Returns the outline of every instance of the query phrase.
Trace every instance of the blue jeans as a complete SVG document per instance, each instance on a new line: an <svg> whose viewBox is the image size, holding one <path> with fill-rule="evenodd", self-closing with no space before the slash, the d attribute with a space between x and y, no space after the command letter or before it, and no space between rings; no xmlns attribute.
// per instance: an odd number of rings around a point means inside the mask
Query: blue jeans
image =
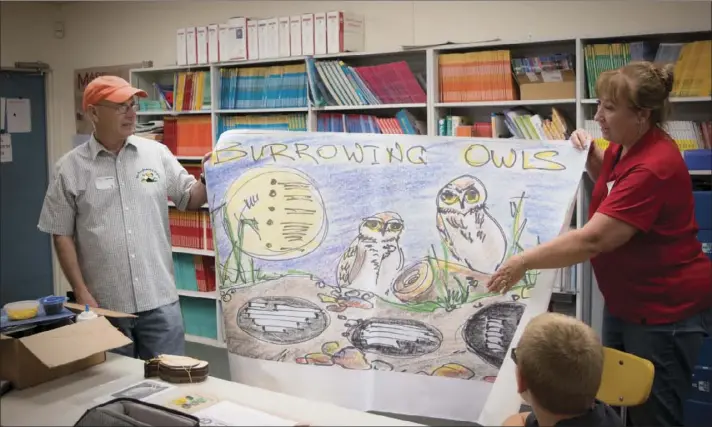
<svg viewBox="0 0 712 427"><path fill-rule="evenodd" d="M185 342L183 320L179 301L148 311L136 313L137 318L107 318L112 324L133 341L133 343L112 351L115 353L144 360L148 360L162 354L177 355L184 355Z"/></svg>
<svg viewBox="0 0 712 427"><path fill-rule="evenodd" d="M675 323L658 325L644 325L627 322L613 316L605 309L603 327L603 344L608 347L636 355L652 362L655 369L655 375L649 399L642 405L629 408L628 412L631 425L636 426L684 426L683 407L691 388L692 373L700 355L700 351L703 340L712 334L712 308Z"/></svg>

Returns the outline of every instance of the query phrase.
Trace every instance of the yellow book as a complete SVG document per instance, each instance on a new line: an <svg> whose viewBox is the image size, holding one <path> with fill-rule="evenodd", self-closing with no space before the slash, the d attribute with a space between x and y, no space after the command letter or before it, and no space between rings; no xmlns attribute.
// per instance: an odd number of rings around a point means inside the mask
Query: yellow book
<svg viewBox="0 0 712 427"><path fill-rule="evenodd" d="M712 96L712 40L699 41L698 53L699 52L688 96L699 96L701 97Z"/></svg>
<svg viewBox="0 0 712 427"><path fill-rule="evenodd" d="M671 93L672 96L682 96L681 93L682 83L685 79L685 75L692 59L691 55L693 47L693 43L686 43L682 48L677 61L674 65L674 78L673 87Z"/></svg>
<svg viewBox="0 0 712 427"><path fill-rule="evenodd" d="M174 108L175 111L183 111L183 108L184 92L186 76L184 72L180 72L178 75L178 82L174 96L175 99Z"/></svg>

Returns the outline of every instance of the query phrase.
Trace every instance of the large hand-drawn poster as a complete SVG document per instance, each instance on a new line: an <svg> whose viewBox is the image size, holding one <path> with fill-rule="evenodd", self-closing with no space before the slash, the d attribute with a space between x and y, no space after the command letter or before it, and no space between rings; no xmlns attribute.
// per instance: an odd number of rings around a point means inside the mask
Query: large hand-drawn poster
<svg viewBox="0 0 712 427"><path fill-rule="evenodd" d="M258 133L232 131L222 134L207 171L208 195L216 242L217 273L233 380L358 409L475 421L488 396L522 318L546 310L554 275L532 271L505 296L486 292L486 280L507 257L558 234L566 226L586 158L567 143L410 136L288 132ZM533 291L539 295L537 307L526 311Z"/></svg>

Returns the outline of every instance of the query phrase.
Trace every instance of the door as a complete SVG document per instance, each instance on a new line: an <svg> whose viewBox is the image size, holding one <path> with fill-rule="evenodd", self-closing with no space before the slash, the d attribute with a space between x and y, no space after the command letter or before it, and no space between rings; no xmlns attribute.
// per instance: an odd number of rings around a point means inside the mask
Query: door
<svg viewBox="0 0 712 427"><path fill-rule="evenodd" d="M53 293L53 277L51 243L50 236L38 230L37 225L48 183L48 169L45 78L43 74L1 70L0 75L0 97L7 99L26 99L30 101L30 132L10 133L12 148L12 161L0 163L0 304L20 300L39 298ZM6 117L5 128L10 117Z"/></svg>

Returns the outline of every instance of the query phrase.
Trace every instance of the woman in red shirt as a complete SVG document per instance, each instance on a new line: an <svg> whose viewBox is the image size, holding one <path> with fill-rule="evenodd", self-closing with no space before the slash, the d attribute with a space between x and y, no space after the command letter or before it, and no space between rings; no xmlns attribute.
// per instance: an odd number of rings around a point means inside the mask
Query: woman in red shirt
<svg viewBox="0 0 712 427"><path fill-rule="evenodd" d="M647 403L628 410L634 426L683 425L683 403L690 390L692 370L697 361L703 339L712 334L712 262L706 257L698 240L691 180L678 146L661 127L669 109L669 96L673 81L671 67L660 69L647 62L637 62L600 75L596 88L600 100L595 119L600 125L604 138L611 142L605 152L595 146L590 135L580 129L571 136L572 143L579 148L590 147L587 168L589 176L595 181L588 222L583 228L569 232L508 259L489 280L488 287L491 291L504 292L518 282L529 269L558 269L590 260L605 302L603 344L651 360L655 367L653 389Z"/></svg>

